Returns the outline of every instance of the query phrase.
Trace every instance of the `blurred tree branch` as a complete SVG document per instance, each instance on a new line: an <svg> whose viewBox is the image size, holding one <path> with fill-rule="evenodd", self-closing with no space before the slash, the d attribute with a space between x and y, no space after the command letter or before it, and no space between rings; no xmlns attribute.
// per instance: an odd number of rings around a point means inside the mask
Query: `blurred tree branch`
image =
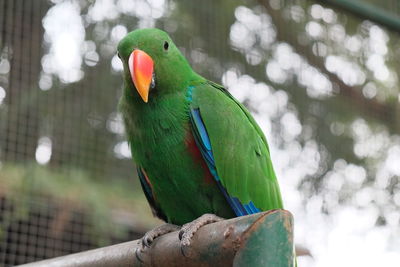
<svg viewBox="0 0 400 267"><path fill-rule="evenodd" d="M342 0L320 0L318 1L325 5L329 5L340 8L345 11L350 12L354 15L359 17L363 19L368 19L374 21L387 27L394 31L400 32L400 17L390 12L391 10L383 8L379 5L379 1L375 4L371 4L365 1L360 1L354 0L350 1Z"/></svg>

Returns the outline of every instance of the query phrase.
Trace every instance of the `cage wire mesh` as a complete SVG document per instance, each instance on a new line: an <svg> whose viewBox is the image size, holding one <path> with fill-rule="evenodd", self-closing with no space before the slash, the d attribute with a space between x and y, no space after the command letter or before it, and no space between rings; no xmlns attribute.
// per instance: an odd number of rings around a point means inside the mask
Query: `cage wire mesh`
<svg viewBox="0 0 400 267"><path fill-rule="evenodd" d="M130 201L143 197L138 194L134 168L125 151L120 152L123 139L120 122L116 109L121 84L116 77L110 79L110 60L99 62L97 54L88 52L84 62L86 66L98 66L94 69L85 69L85 77L79 82L72 82L76 73L67 71L64 77L57 78L51 74L51 63L45 62L54 53L49 45L52 28L46 31L43 27L50 27L51 13L79 7L78 2L68 3L58 11L56 5L49 1L0 1L0 49L1 53L0 80L0 134L0 266L9 266L62 255L122 241L136 239L155 222L149 212L139 213L136 218L129 213L136 209ZM116 199L110 200L122 187L132 188L132 197L123 192ZM62 21L66 28L73 26L67 18ZM112 225L118 221L121 228L113 231ZM110 50L115 47L105 41L104 46ZM62 61L69 63L68 51ZM118 185L113 188L107 185L112 182ZM67 44L62 49L75 49ZM90 41L85 49L92 49ZM105 88L98 84L108 84ZM116 204L109 206L110 201Z"/></svg>
<svg viewBox="0 0 400 267"><path fill-rule="evenodd" d="M323 1L200 1L156 1L136 0L90 1L0 0L0 265L10 266L134 239L160 222L152 217L138 183L117 106L121 85L121 65L115 54L116 44L127 32L140 27L155 26L168 31L197 71L210 79L223 84L250 109L268 137L276 170L283 190L286 207L294 213L296 220L296 240L313 251L328 245L307 237L307 228L311 223L324 233L336 225L325 223L338 214L338 206L363 210L372 220L371 227L386 227L391 234L385 238L389 247L396 247L399 217L395 214L400 204L399 169L395 167L400 158L399 135L399 91L398 84L400 47L398 34L363 18L324 5ZM400 13L398 1L379 1L363 1L374 5L397 17ZM311 267L320 258L316 257L303 261ZM333 248L332 262L342 257Z"/></svg>

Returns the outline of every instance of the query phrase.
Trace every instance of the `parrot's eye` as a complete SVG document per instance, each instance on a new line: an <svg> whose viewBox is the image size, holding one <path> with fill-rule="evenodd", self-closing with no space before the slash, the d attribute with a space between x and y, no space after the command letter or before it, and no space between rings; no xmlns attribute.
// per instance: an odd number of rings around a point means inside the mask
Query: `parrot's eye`
<svg viewBox="0 0 400 267"><path fill-rule="evenodd" d="M164 50L167 51L169 47L169 44L166 40L164 43Z"/></svg>

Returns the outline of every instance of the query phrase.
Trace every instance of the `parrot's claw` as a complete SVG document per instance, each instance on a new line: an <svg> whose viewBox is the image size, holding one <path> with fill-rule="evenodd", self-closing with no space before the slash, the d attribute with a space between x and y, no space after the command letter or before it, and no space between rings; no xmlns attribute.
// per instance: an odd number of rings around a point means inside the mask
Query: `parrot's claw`
<svg viewBox="0 0 400 267"><path fill-rule="evenodd" d="M146 248L149 248L153 243L155 239L165 234L179 230L180 228L179 226L171 224L164 224L151 230L146 233L145 234L140 241L139 245L136 250L135 253L136 258L142 263L145 263L147 257L146 256Z"/></svg>
<svg viewBox="0 0 400 267"><path fill-rule="evenodd" d="M164 224L151 230L146 233L141 240L142 244L142 250L151 246L153 242L156 238L165 234L179 230L182 227L172 224L167 224L169 223L165 224Z"/></svg>
<svg viewBox="0 0 400 267"><path fill-rule="evenodd" d="M150 234L146 233L142 239L141 238L142 248L149 247L150 247L155 237L151 236Z"/></svg>
<svg viewBox="0 0 400 267"><path fill-rule="evenodd" d="M190 223L188 223L183 225L179 233L179 237L181 245L181 251L184 256L189 257L191 253L190 248L192 238L197 231L203 226L212 223L217 222L222 220L224 219L213 214L205 214Z"/></svg>

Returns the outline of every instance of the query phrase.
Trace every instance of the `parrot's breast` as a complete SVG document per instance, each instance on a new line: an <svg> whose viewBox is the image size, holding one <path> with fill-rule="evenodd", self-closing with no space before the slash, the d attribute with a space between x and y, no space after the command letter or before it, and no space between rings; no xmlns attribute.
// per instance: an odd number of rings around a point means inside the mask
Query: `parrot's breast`
<svg viewBox="0 0 400 267"><path fill-rule="evenodd" d="M206 213L213 213L225 218L233 217L232 211L216 185L210 172L197 146L190 128L190 121L188 113L188 104L184 98L179 101L168 101L159 103L155 106L149 106L134 115L136 119L130 119L131 126L127 123L127 129L133 157L137 165L146 171L155 201L170 223L183 224L193 220Z"/></svg>

